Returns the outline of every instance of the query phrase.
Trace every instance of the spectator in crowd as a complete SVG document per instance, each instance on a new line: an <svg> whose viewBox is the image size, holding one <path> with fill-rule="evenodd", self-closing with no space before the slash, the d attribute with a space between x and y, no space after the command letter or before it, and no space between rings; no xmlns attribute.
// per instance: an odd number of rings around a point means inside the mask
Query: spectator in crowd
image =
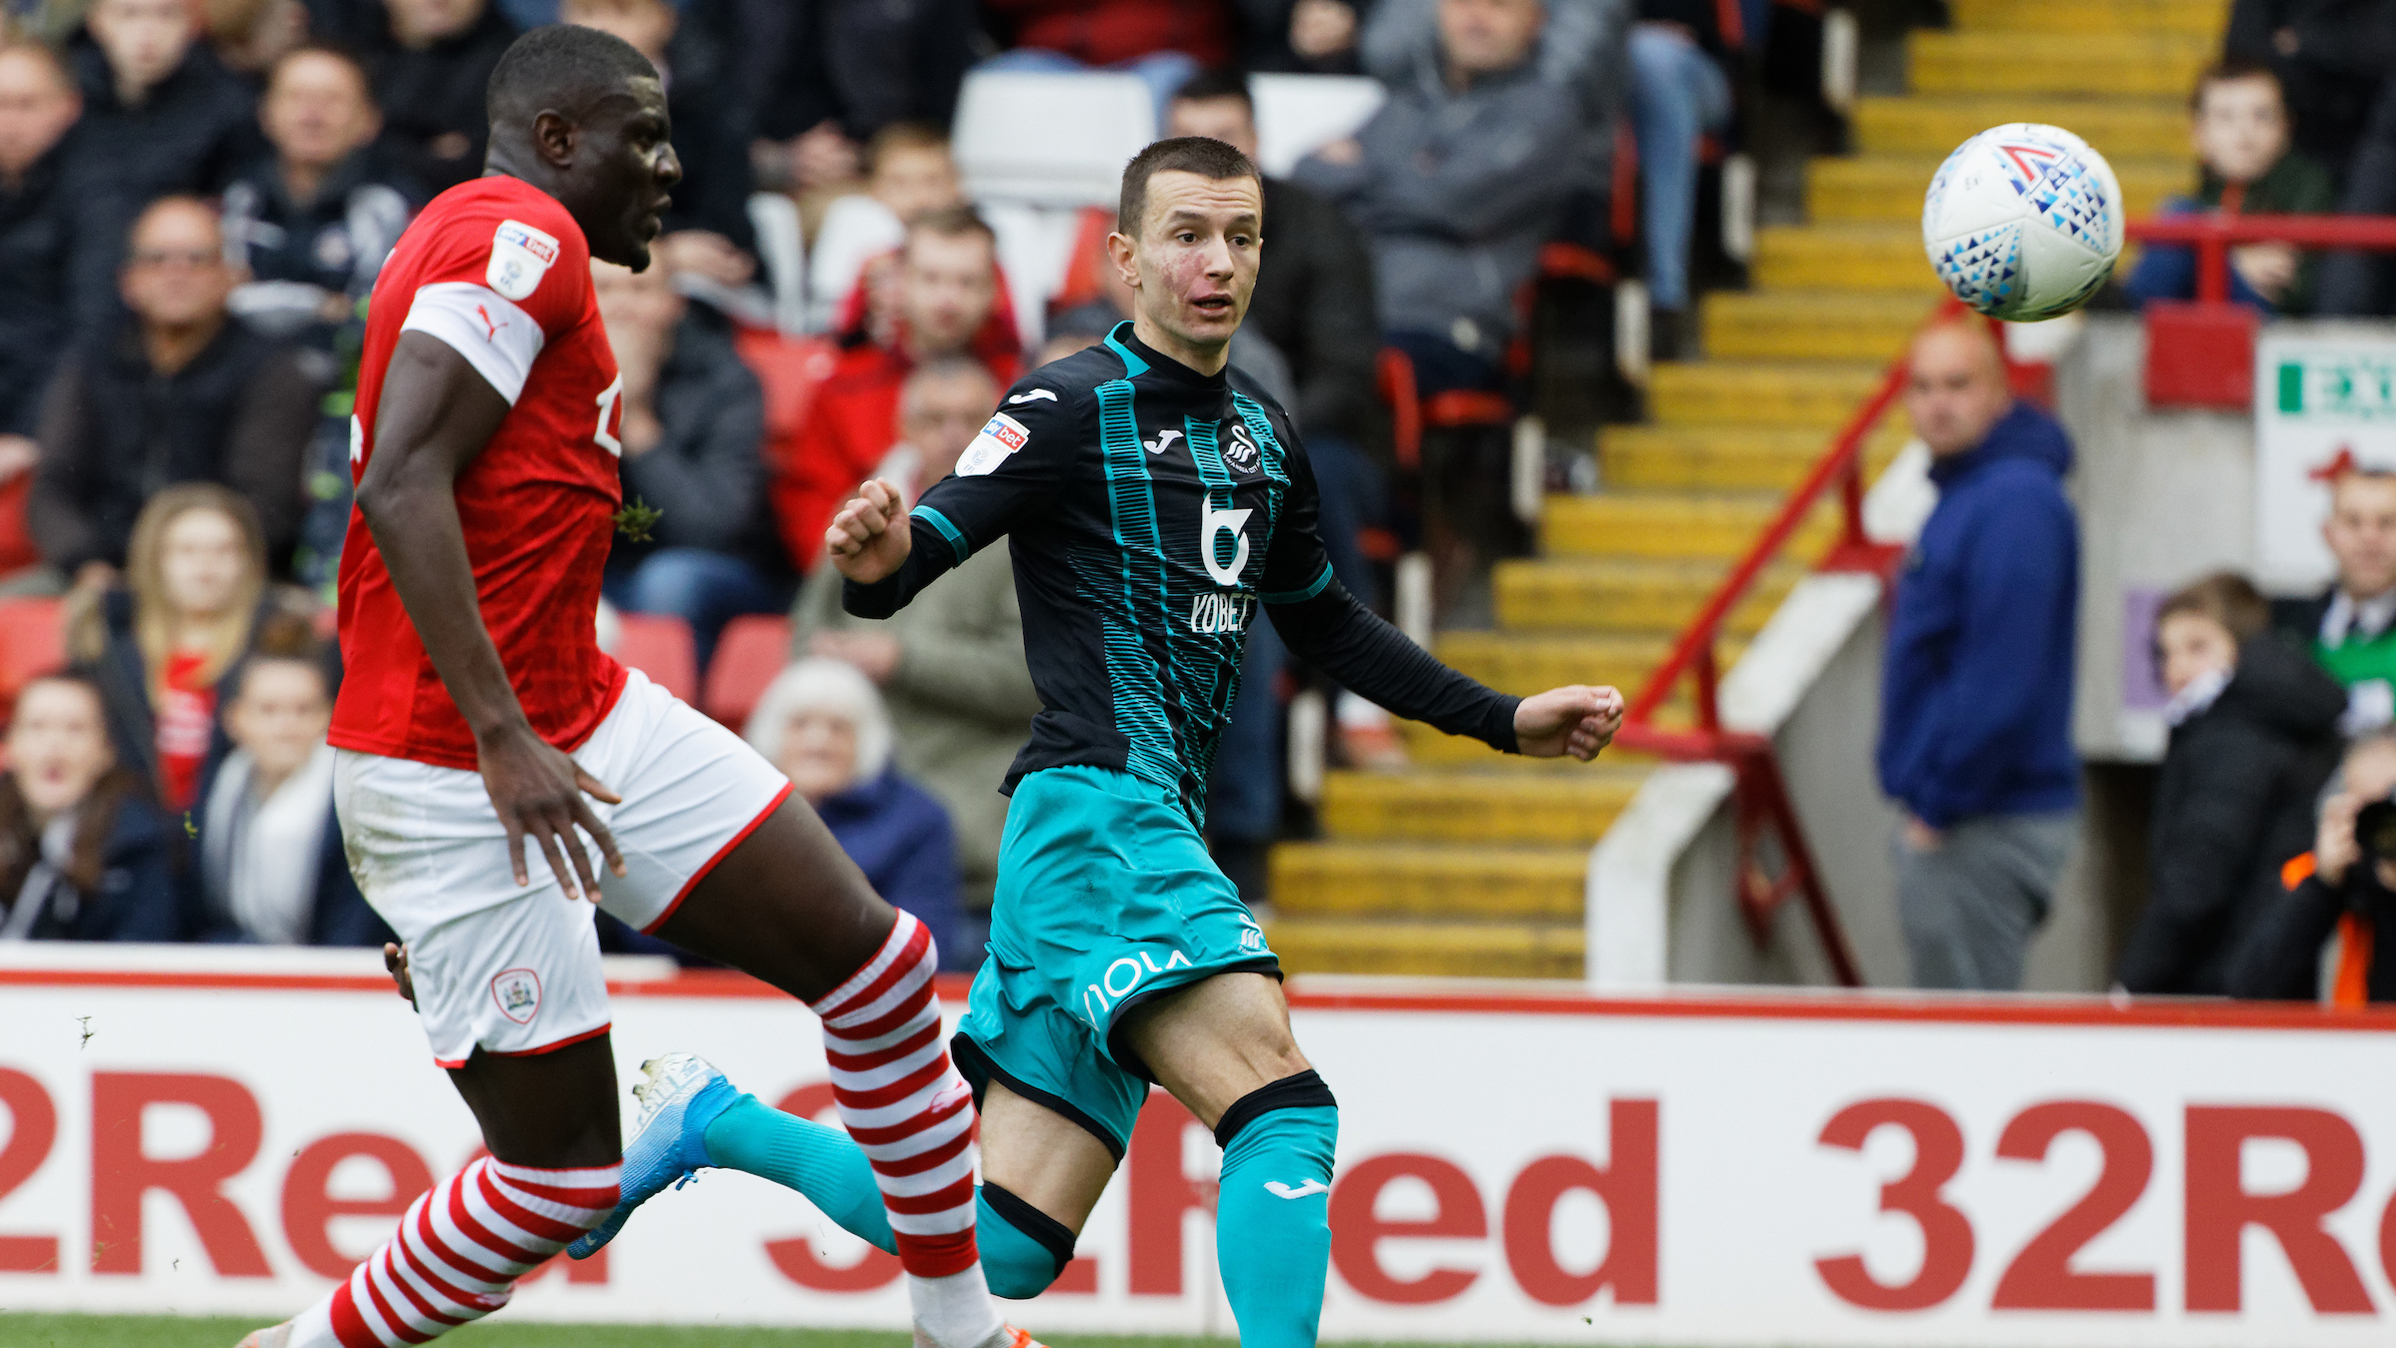
<svg viewBox="0 0 2396 1348"><path fill-rule="evenodd" d="M1004 540L976 554L953 575L886 620L853 618L840 607L841 579L831 568L820 568L803 588L793 612L794 655L838 659L855 667L881 689L895 734L897 769L938 797L954 824L964 906L986 924L1008 804L999 789L1040 705L1025 662L1020 612ZM907 379L902 391L901 440L875 474L909 495L947 475L987 419L1003 388L978 362L954 355L928 361Z"/></svg>
<svg viewBox="0 0 2396 1348"><path fill-rule="evenodd" d="M944 128L953 122L961 83L985 41L975 0L820 0L804 5L786 5L783 0L747 0L740 27L743 41L737 60L754 95L757 132L803 191L814 195L855 177L859 151L884 129L903 122Z"/></svg>
<svg viewBox="0 0 2396 1348"><path fill-rule="evenodd" d="M1243 67L1255 72L1354 75L1360 73L1361 8L1371 0L1243 0L1240 6L1247 31Z"/></svg>
<svg viewBox="0 0 2396 1348"><path fill-rule="evenodd" d="M95 45L77 55L84 110L68 169L69 191L78 213L74 277L77 327L88 335L108 328L119 313L113 278L128 246L128 231L149 201L170 194L213 194L227 182L254 146L253 93L197 40L196 18L189 0L94 0L85 23Z"/></svg>
<svg viewBox="0 0 2396 1348"><path fill-rule="evenodd" d="M1695 356L1689 273L1702 136L1725 129L1733 112L1732 90L1723 66L1728 57L1714 0L1638 0L1638 21L1628 37L1631 118L1638 152L1652 354L1660 360Z"/></svg>
<svg viewBox="0 0 2396 1348"><path fill-rule="evenodd" d="M1201 69L1226 63L1231 55L1231 16L1222 0L983 0L984 7L1004 31L1006 50L983 65L984 69L1039 72L1116 69L1138 76L1150 89L1157 107L1157 126L1166 120L1166 106L1174 90Z"/></svg>
<svg viewBox="0 0 2396 1348"><path fill-rule="evenodd" d="M2336 579L2324 593L2309 601L2283 602L2275 607L2275 623L2311 649L2315 656L2348 692L2348 706L2340 728L2350 737L2396 722L2396 471L2357 468L2348 460L2332 467L2330 511L2322 532L2336 565Z"/></svg>
<svg viewBox="0 0 2396 1348"><path fill-rule="evenodd" d="M2226 59L2268 65L2286 92L2293 119L2295 145L2322 164L2343 165L2349 160L2375 94L2396 69L2396 12L2386 0L2234 0L2222 50Z"/></svg>
<svg viewBox="0 0 2396 1348"><path fill-rule="evenodd" d="M0 940L176 941L184 938L185 924L174 879L175 840L168 819L147 801L138 775L115 761L98 689L82 675L52 675L32 680L21 692L6 733L6 770L0 779Z"/></svg>
<svg viewBox="0 0 2396 1348"><path fill-rule="evenodd" d="M940 355L968 354L982 361L1002 388L1012 382L1020 359L1012 321L1002 321L994 235L968 207L930 213L911 225L899 256L893 293L894 322L886 340L857 335L840 358L797 437L791 463L772 486L775 516L791 558L805 570L823 555L825 530L846 494L881 461L894 439L901 385L917 365Z"/></svg>
<svg viewBox="0 0 2396 1348"><path fill-rule="evenodd" d="M875 687L855 667L840 660L804 659L786 668L766 690L744 731L751 745L783 771L880 897L917 917L931 929L944 969L969 971L979 965L983 949L961 929L955 844L950 821L938 801L904 777L892 763L894 733Z"/></svg>
<svg viewBox="0 0 2396 1348"><path fill-rule="evenodd" d="M677 9L665 0L564 0L558 11L561 21L596 28L623 39L650 59L664 77L675 148L684 170L656 244L678 272L698 275L731 288L745 285L756 275L756 238L746 207L753 185L748 148L717 81L706 78L704 68L693 70L691 43L680 38Z"/></svg>
<svg viewBox="0 0 2396 1348"><path fill-rule="evenodd" d="M2347 215L2396 216L2396 78L2389 79L2373 106L2363 136L2351 159L2338 210ZM2389 254L2373 251L2336 251L2322 257L2316 288L2316 311L2327 316L2385 316L2396 311L2396 288L2392 287Z"/></svg>
<svg viewBox="0 0 2396 1348"><path fill-rule="evenodd" d="M301 47L280 58L269 71L258 119L274 154L255 163L226 190L223 225L231 257L248 278L228 298L229 307L251 326L289 337L306 333L320 349L330 349L337 329L356 321L357 304L369 293L380 266L424 197L422 191L391 168L376 143L381 125L364 70L351 56L327 47Z"/></svg>
<svg viewBox="0 0 2396 1348"><path fill-rule="evenodd" d="M120 279L130 318L79 343L63 362L47 393L37 436L43 450L30 511L34 537L50 564L85 581L123 564L138 512L160 489L177 482L220 481L246 497L264 531L268 558L287 557L304 509L302 470L326 370L322 356L279 345L231 318L225 306L237 276L226 262L218 215L198 199L170 196L141 214Z"/></svg>
<svg viewBox="0 0 2396 1348"><path fill-rule="evenodd" d="M263 944L378 947L397 938L366 903L348 869L334 813L334 750L325 742L333 709L325 658L304 644L305 628L295 634L261 642L261 649L225 678L232 691L224 719L233 747L220 762L194 808L197 894L202 939Z"/></svg>
<svg viewBox="0 0 2396 1348"><path fill-rule="evenodd" d="M836 198L826 209L820 229L812 235L809 264L810 317L815 328L832 328L861 283L870 286L886 281L909 225L927 214L964 206L961 183L946 134L919 123L897 123L881 129L866 145L866 191Z"/></svg>
<svg viewBox="0 0 2396 1348"><path fill-rule="evenodd" d="M2284 893L2263 910L2231 969L2231 995L2243 998L2310 1001L2319 996L2325 945L2335 936L2337 944L2329 978L2328 1001L2343 1009L2358 1009L2371 1002L2396 1001L2396 865L2385 840L2367 851L2357 831L2357 816L2368 805L2389 800L2396 791L2396 731L2383 727L2362 735L2346 751L2331 792L2322 803L2313 849L2283 868Z"/></svg>
<svg viewBox="0 0 2396 1348"><path fill-rule="evenodd" d="M598 305L621 372L619 438L625 496L660 511L645 540L617 536L608 571L615 602L630 611L673 614L691 623L702 670L726 621L743 613L779 612L788 606L796 582L777 539L765 494L763 393L756 378L739 359L723 322L676 292L669 269L658 264L639 274L607 262L592 263Z"/></svg>
<svg viewBox="0 0 2396 1348"><path fill-rule="evenodd" d="M2270 631L2269 603L2244 577L2221 572L2172 594L2159 609L2155 639L2172 731L2153 805L2147 902L2118 967L2118 982L2131 993L2226 995L2232 961L2250 943L2256 920L2279 899L2283 864L2307 849L2314 832L2314 804L2338 756L2337 722L2345 704L2344 691L2294 645Z"/></svg>
<svg viewBox="0 0 2396 1348"><path fill-rule="evenodd" d="M143 511L134 534L126 585L101 591L83 590L74 595L69 628L69 651L103 691L117 759L140 772L155 799L177 812L191 807L206 773L231 745L221 723L220 684L250 650L255 634L275 612L264 565L263 541L254 512L243 498L215 484L194 483L163 489Z"/></svg>
<svg viewBox="0 0 2396 1348"><path fill-rule="evenodd" d="M0 43L0 486L30 470L40 457L34 436L42 393L72 327L68 272L76 237L71 198L62 181L70 132L80 114L81 98L63 63L49 48L30 42Z"/></svg>
<svg viewBox="0 0 2396 1348"><path fill-rule="evenodd" d="M1540 76L1538 57L1545 12L1539 0L1440 0L1437 46L1392 86L1390 98L1354 139L1335 142L1299 166L1297 180L1339 202L1371 242L1384 338L1414 359L1418 391L1498 388L1514 320L1514 293L1536 270L1538 251L1556 225L1574 180L1547 167L1570 162L1585 129L1578 104Z"/></svg>
<svg viewBox="0 0 2396 1348"><path fill-rule="evenodd" d="M433 195L481 175L489 136L485 95L490 75L518 30L485 0L383 0L387 11L384 22L364 22L342 37L364 56L384 120L383 138L399 169Z"/></svg>
<svg viewBox="0 0 2396 1348"><path fill-rule="evenodd" d="M310 22L307 6L299 0L206 0L200 5L206 37L217 58L227 69L248 80L261 81L283 56L308 41Z"/></svg>
<svg viewBox="0 0 2396 1348"><path fill-rule="evenodd" d="M1887 639L1878 768L1882 788L1905 812L1896 849L1899 912L1917 987L1999 990L2018 988L2029 939L2046 914L2078 827L2079 769L2070 738L2078 571L2078 527L2062 486L2073 456L2065 431L2045 412L2011 399L1996 342L1979 322L1949 321L1928 328L1913 344L1905 403L1916 433L1929 446L1938 499L1898 583Z"/></svg>
<svg viewBox="0 0 2396 1348"><path fill-rule="evenodd" d="M2192 136L2201 174L2196 197L2168 200L2162 213L2327 213L2338 203L2329 172L2290 146L2288 116L2280 83L2267 66L2229 61L2201 74L2191 101ZM2304 313L2312 306L2314 264L2290 244L2264 241L2231 249L2231 298L2268 313ZM2196 258L2188 247L2147 246L2124 287L2137 302L2194 299L2197 290Z"/></svg>

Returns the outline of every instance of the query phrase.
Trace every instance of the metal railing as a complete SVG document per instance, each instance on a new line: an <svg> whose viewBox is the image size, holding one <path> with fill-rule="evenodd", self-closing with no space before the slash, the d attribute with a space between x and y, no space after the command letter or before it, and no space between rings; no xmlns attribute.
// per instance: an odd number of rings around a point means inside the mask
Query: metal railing
<svg viewBox="0 0 2396 1348"><path fill-rule="evenodd" d="M2126 233L2130 241L2191 247L2196 255L2197 302L2228 303L2230 250L2245 243L2282 242L2310 249L2396 251L2396 217L2197 212L2128 222Z"/></svg>

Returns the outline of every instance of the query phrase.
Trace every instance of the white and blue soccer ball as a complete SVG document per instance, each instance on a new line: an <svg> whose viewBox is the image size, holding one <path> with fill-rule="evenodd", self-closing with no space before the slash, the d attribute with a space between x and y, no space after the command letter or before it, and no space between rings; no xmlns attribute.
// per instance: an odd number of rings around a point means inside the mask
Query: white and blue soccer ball
<svg viewBox="0 0 2396 1348"><path fill-rule="evenodd" d="M1982 313L2005 320L2031 321L2053 317L2081 307L2108 278L2123 249L2125 220L2118 181L2107 160L2078 136L2055 126L2021 123L1997 126L1974 136L1950 154L1932 178L1923 207L1923 239L1928 258L1943 283L1963 302Z"/></svg>

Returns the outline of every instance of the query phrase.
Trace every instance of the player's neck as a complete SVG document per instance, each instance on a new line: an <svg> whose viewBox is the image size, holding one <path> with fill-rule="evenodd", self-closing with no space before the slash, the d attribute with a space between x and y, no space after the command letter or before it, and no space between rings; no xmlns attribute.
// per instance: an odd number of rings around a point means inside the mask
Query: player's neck
<svg viewBox="0 0 2396 1348"><path fill-rule="evenodd" d="M1206 345L1192 343L1167 332L1142 313L1133 318L1133 335L1153 351L1179 363L1202 375L1213 376L1222 374L1228 363L1228 342Z"/></svg>

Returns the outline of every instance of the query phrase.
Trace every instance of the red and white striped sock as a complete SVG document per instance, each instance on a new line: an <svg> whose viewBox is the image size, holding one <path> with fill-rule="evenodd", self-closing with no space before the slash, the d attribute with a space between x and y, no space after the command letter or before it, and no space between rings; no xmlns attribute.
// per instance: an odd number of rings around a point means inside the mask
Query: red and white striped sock
<svg viewBox="0 0 2396 1348"><path fill-rule="evenodd" d="M485 1156L419 1198L406 1212L394 1237L354 1269L348 1280L295 1321L288 1348L390 1348L423 1343L496 1310L508 1302L515 1280L600 1223L618 1202L621 1166L559 1170L514 1165Z"/></svg>
<svg viewBox="0 0 2396 1348"><path fill-rule="evenodd" d="M972 1348L1002 1325L981 1276L975 1239L975 1115L970 1088L953 1066L932 981L938 957L929 928L904 911L875 957L812 1007L821 1019L835 1102L848 1133L868 1157L884 1200L898 1254L907 1273L916 1322L940 1348Z"/></svg>

